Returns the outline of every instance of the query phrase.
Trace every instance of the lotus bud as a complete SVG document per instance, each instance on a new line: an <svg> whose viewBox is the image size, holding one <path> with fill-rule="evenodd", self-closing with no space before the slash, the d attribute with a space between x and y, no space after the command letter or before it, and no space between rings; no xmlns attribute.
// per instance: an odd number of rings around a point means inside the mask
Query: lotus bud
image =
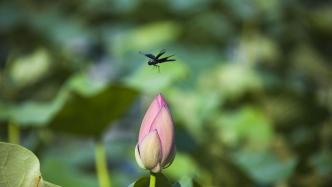
<svg viewBox="0 0 332 187"><path fill-rule="evenodd" d="M135 157L138 164L141 168L149 170L155 173L159 172L170 165L174 159L175 155L174 134L174 130L173 121L169 110L167 104L161 93L155 97L144 116L140 129L139 133L138 142L135 148Z"/></svg>

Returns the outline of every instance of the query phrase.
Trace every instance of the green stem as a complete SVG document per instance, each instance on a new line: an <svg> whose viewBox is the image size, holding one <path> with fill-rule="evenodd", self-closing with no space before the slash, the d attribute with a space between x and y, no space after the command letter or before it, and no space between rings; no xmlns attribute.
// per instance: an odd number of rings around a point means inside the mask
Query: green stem
<svg viewBox="0 0 332 187"><path fill-rule="evenodd" d="M155 174L151 172L150 175L150 180L149 187L155 187L156 182L156 178Z"/></svg>
<svg viewBox="0 0 332 187"><path fill-rule="evenodd" d="M18 126L14 121L10 121L8 124L8 141L11 143L15 144L19 144L20 142L20 131Z"/></svg>
<svg viewBox="0 0 332 187"><path fill-rule="evenodd" d="M95 152L96 166L99 183L99 186L102 187L111 187L111 184L108 171L107 166L106 152L104 144L99 141L96 143Z"/></svg>

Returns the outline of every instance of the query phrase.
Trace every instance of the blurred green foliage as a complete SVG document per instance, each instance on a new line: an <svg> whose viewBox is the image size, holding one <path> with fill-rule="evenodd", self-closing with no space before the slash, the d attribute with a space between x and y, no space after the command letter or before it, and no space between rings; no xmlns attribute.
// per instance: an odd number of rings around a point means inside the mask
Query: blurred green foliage
<svg viewBox="0 0 332 187"><path fill-rule="evenodd" d="M40 159L43 178L61 186L98 186L95 171L92 139L97 137L107 144L108 165L113 186L128 186L146 173L138 168L134 160L134 152L139 126L147 106L158 92L162 92L169 103L176 125L177 156L173 164L163 173L177 186L221 186L331 186L332 164L332 85L331 45L332 33L332 5L329 1L243 0L175 0L137 1L133 0L37 1L0 1L0 141L7 141L7 123L16 122L21 127L21 143L35 153ZM175 54L177 61L161 65L160 72L146 64L147 59L137 51L156 52L166 48L169 54Z"/></svg>

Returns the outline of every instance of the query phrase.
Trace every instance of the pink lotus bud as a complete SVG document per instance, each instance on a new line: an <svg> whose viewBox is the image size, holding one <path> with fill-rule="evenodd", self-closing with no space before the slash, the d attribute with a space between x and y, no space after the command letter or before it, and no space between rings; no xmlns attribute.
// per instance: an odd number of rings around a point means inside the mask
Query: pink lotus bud
<svg viewBox="0 0 332 187"><path fill-rule="evenodd" d="M151 170L151 171L156 173L167 167L171 164L174 159L175 155L174 134L174 130L173 121L166 102L163 97L159 93L155 98L149 107L144 117L141 125L138 139L138 143L135 149L135 154L136 160L139 166L145 169Z"/></svg>

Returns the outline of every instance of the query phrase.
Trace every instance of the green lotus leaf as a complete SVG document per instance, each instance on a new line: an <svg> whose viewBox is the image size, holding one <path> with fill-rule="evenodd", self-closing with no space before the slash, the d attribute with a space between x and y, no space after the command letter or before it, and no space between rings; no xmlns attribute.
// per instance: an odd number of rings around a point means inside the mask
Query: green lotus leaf
<svg viewBox="0 0 332 187"><path fill-rule="evenodd" d="M38 158L29 150L21 146L14 144L0 142L0 186L3 187L60 187L57 185L55 185L43 180L40 170L40 164Z"/></svg>

